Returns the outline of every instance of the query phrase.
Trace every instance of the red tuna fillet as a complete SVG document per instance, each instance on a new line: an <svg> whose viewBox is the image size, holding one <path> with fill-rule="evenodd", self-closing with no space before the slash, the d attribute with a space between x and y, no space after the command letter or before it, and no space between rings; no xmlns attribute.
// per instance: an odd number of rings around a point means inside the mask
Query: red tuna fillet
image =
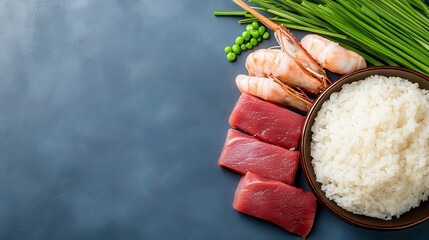
<svg viewBox="0 0 429 240"><path fill-rule="evenodd" d="M283 107L274 104L246 94L242 94L236 104L230 116L229 121L231 127L240 129L260 139L288 149L297 149L299 138L305 121L304 117Z"/></svg>
<svg viewBox="0 0 429 240"><path fill-rule="evenodd" d="M308 235L313 225L316 211L316 199L313 193L288 185L282 182L261 177L253 173L249 172L241 179L236 190L233 205L234 209L243 213L272 222L282 227L288 231L304 238Z"/></svg>
<svg viewBox="0 0 429 240"><path fill-rule="evenodd" d="M268 143L262 142L255 138L251 137L236 130L230 129L227 136L223 150L220 156L218 164L223 167L227 168L240 174L245 174L248 172L252 172L264 177L284 182L288 184L293 185L298 167L300 153L297 151L291 151Z"/></svg>

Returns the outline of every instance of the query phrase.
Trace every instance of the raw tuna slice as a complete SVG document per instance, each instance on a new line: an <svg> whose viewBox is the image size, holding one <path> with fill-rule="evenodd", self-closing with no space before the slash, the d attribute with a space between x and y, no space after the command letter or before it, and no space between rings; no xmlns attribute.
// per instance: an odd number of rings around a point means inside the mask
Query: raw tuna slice
<svg viewBox="0 0 429 240"><path fill-rule="evenodd" d="M253 173L249 172L239 182L235 195L233 206L237 211L272 222L282 227L290 232L298 235L304 238L308 235L313 225L316 211L316 199L313 193L288 185L282 182L261 177Z"/></svg>
<svg viewBox="0 0 429 240"><path fill-rule="evenodd" d="M251 137L236 130L230 129L227 136L223 150L220 156L218 164L221 166L241 174L245 174L248 172L253 172L261 176L272 179L282 181L288 184L293 185L298 167L300 153L297 151L291 151L268 143L262 142L255 138Z"/></svg>
<svg viewBox="0 0 429 240"><path fill-rule="evenodd" d="M297 147L304 121L304 117L283 107L274 104L246 94L242 94L236 104L230 116L229 121L231 127L240 129L260 139L288 149L296 149Z"/></svg>

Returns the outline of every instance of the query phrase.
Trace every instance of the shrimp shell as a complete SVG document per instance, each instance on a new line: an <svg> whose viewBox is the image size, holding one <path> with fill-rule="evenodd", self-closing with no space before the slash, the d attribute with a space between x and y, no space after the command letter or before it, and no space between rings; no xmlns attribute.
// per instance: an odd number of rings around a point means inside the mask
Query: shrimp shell
<svg viewBox="0 0 429 240"><path fill-rule="evenodd" d="M346 49L342 47L337 43L325 38L315 34L309 34L304 37L301 41L302 45L320 65L334 73L345 74L350 73L356 70L364 68L367 66L364 58L355 52Z"/></svg>
<svg viewBox="0 0 429 240"><path fill-rule="evenodd" d="M240 74L236 77L235 81L237 86L242 93L246 93L263 99L269 101L286 106L292 107L305 113L309 111L312 105L312 101L306 95L275 79L261 77L249 76Z"/></svg>
<svg viewBox="0 0 429 240"><path fill-rule="evenodd" d="M269 77L275 77L279 79L283 82L302 89L306 92L311 94L316 95L322 91L328 86L316 78L308 74L303 70L302 70L298 64L283 51L275 49L263 49L252 52L248 56L245 64L250 76Z"/></svg>

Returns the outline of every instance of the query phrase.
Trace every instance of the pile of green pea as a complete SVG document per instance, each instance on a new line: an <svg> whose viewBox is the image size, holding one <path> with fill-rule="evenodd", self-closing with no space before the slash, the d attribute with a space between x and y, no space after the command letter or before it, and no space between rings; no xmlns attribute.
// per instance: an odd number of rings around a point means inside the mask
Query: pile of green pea
<svg viewBox="0 0 429 240"><path fill-rule="evenodd" d="M249 50L256 46L260 42L264 39L269 39L270 35L265 26L259 24L259 23L255 21L246 26L246 31L243 32L241 36L238 36L235 40L235 44L231 46L226 46L224 50L227 60L231 62L236 60L237 55L239 55L242 51Z"/></svg>

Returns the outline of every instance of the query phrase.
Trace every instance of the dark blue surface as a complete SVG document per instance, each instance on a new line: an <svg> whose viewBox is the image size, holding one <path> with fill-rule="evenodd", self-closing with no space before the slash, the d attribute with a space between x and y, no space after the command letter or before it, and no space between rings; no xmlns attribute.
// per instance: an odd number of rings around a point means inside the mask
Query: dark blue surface
<svg viewBox="0 0 429 240"><path fill-rule="evenodd" d="M101 239L186 239L193 240L206 239L300 239L278 227L238 213L231 208L234 191L240 176L217 167L217 159L221 151L228 127L227 119L239 94L234 83L235 75L245 72L243 54L236 63L227 63L222 48L244 29L231 18L217 18L212 15L214 9L238 9L229 1L220 1L80 0L2 0L0 5L0 239L26 240L35 239ZM324 209L320 209L310 239L429 239L429 221L409 230L394 232L379 232L360 229L340 221ZM266 47L276 44L272 38L259 47ZM301 171L297 184L306 188Z"/></svg>

